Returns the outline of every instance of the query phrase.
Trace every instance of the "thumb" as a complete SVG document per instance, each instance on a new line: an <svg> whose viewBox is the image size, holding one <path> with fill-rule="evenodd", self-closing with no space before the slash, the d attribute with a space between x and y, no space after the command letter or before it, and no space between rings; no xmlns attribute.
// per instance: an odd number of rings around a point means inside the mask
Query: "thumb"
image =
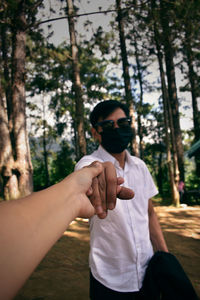
<svg viewBox="0 0 200 300"><path fill-rule="evenodd" d="M122 186L118 186L117 189L117 197L120 199L126 200L131 199L134 197L134 193L133 190L130 189Z"/></svg>
<svg viewBox="0 0 200 300"><path fill-rule="evenodd" d="M90 170L90 173L92 177L93 178L97 176L103 171L103 167L101 163L97 161L92 162L90 165L89 165L83 168L89 169L87 170Z"/></svg>

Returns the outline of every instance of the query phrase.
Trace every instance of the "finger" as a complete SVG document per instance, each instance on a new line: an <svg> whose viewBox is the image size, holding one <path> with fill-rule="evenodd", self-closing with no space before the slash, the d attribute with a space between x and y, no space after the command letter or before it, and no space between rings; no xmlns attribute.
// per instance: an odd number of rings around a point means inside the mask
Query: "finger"
<svg viewBox="0 0 200 300"><path fill-rule="evenodd" d="M102 206L102 202L99 190L99 182L97 177L94 177L92 183L92 191L93 191L91 196L89 197L92 204L95 209L95 213L100 217L98 218L105 218L106 216L106 211L105 213Z"/></svg>
<svg viewBox="0 0 200 300"><path fill-rule="evenodd" d="M121 186L120 185L124 183L124 179L122 177L118 177L117 180L117 185L118 183L117 190L117 197L121 199L127 200L132 198L134 197L134 193L131 189Z"/></svg>
<svg viewBox="0 0 200 300"><path fill-rule="evenodd" d="M92 204L95 209L95 211L99 218L105 218L107 214L105 194L105 187L103 187L105 181L104 176L104 171L103 167L101 163L97 161L95 161L89 165L88 168L93 168L93 176L92 185L90 190L88 190L89 195L88 195ZM96 169L96 170L94 169L95 167ZM92 195L91 193L92 190Z"/></svg>
<svg viewBox="0 0 200 300"><path fill-rule="evenodd" d="M100 176L96 177L98 178L98 185L101 202L101 205L104 212L107 213L107 207L106 198L106 194L107 184L105 176L105 168L104 171L98 175Z"/></svg>
<svg viewBox="0 0 200 300"><path fill-rule="evenodd" d="M97 161L92 162L90 165L84 167L83 169L85 168L89 170L93 179L95 177L97 176L103 171L103 167L101 163Z"/></svg>
<svg viewBox="0 0 200 300"><path fill-rule="evenodd" d="M115 168L113 165L113 164L107 162L107 163L105 166L105 175L107 184L106 193L107 208L111 210L115 208L117 195L117 177Z"/></svg>
<svg viewBox="0 0 200 300"><path fill-rule="evenodd" d="M86 193L86 194L88 197L92 195L93 191L93 190L91 186Z"/></svg>
<svg viewBox="0 0 200 300"><path fill-rule="evenodd" d="M117 177L117 185L120 185L124 183L124 179L121 177Z"/></svg>
<svg viewBox="0 0 200 300"><path fill-rule="evenodd" d="M118 187L117 196L118 198L124 200L128 200L133 198L134 197L134 193L133 190L130 189L122 186L120 186L120 190Z"/></svg>

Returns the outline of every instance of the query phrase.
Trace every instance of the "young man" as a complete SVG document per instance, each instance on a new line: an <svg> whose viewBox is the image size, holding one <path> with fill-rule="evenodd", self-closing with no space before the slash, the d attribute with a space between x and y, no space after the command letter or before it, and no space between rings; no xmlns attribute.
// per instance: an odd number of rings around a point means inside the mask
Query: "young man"
<svg viewBox="0 0 200 300"><path fill-rule="evenodd" d="M90 280L90 296L92 300L109 299L141 299L140 290L147 265L153 254L153 249L168 252L157 217L154 211L151 198L158 193L152 178L144 162L138 158L130 155L126 149L132 138L131 122L128 107L117 101L110 100L101 102L95 107L90 116L93 137L98 141L100 145L97 151L81 159L76 166L77 170L91 163L92 161L109 162L113 163L116 169L117 175L124 178L124 184L133 190L135 194L134 199L127 201L119 201L114 205L109 206L109 212L104 204L103 211L99 211L99 214L92 217L90 221L91 245L89 260L91 273Z"/></svg>

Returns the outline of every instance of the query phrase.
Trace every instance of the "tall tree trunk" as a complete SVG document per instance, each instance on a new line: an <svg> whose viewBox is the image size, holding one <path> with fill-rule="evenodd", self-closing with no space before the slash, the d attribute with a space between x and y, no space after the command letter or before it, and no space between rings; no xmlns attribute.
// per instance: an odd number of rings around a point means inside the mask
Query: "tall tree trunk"
<svg viewBox="0 0 200 300"><path fill-rule="evenodd" d="M4 80L5 78L4 88L6 96L7 108L8 114L7 112L9 119L11 115L11 108L12 110L11 103L11 79L9 67L9 60L8 58L9 48L7 36L7 31L8 29L6 25L2 23L1 28L1 46L2 54L3 66Z"/></svg>
<svg viewBox="0 0 200 300"><path fill-rule="evenodd" d="M6 102L2 91L0 92L1 96L0 102L1 102L0 109L1 113L0 132L1 137L0 146L0 175L2 179L2 184L4 199L6 200L13 199L27 195L31 193L33 189L32 178L32 167L26 127L26 121L25 108L26 104L25 93L25 69L26 35L25 31L26 25L24 2L22 1L17 1L13 14L11 30L12 38L12 47L11 76L8 67L7 42L6 27L2 28L1 34L2 40L2 53L4 61L4 79L6 80L5 91Z"/></svg>
<svg viewBox="0 0 200 300"><path fill-rule="evenodd" d="M162 152L159 153L158 164L158 172L156 177L157 179L157 183L160 196L161 195L163 195L163 170L162 166L163 154Z"/></svg>
<svg viewBox="0 0 200 300"><path fill-rule="evenodd" d="M193 60L194 56L191 46L191 33L192 35L191 28L191 20L186 20L188 21L184 24L185 28L185 46L186 56L188 67L188 75L190 84L192 100L193 114L194 134L194 143L200 140L200 113L198 109L197 99L198 97L198 79L197 75L194 70L193 64ZM195 154L196 172L197 176L200 177L200 153L196 155Z"/></svg>
<svg viewBox="0 0 200 300"><path fill-rule="evenodd" d="M78 49L76 41L75 31L74 18L73 19L74 13L74 9L73 5L72 0L67 0L68 21L69 25L69 29L71 46L72 57L73 79L73 87L75 95L75 119L77 131L78 144L76 156L77 160L79 159L86 154L86 143L84 125L84 104L81 85L80 74L78 58Z"/></svg>
<svg viewBox="0 0 200 300"><path fill-rule="evenodd" d="M17 174L20 196L24 196L31 193L33 189L32 176L32 167L26 125L26 107L25 84L25 70L26 48L26 31L25 33L26 23L24 3L19 2L19 8L17 12L15 17L16 25L13 32L13 38L12 73L12 110L11 114L13 139L12 141L13 151L15 162L12 171L13 173Z"/></svg>
<svg viewBox="0 0 200 300"><path fill-rule="evenodd" d="M177 153L179 170L180 174L175 174L175 180L178 185L179 178L184 181L184 155L182 142L182 138L181 134L178 102L176 85L175 74L175 69L173 60L174 56L174 52L171 37L171 30L169 24L169 17L166 11L169 11L166 0L160 0L161 23L163 32L163 38L165 57L166 70L168 83L169 101L171 107L173 120L173 126L174 130L176 151Z"/></svg>
<svg viewBox="0 0 200 300"><path fill-rule="evenodd" d="M164 114L165 134L166 149L167 155L167 162L170 185L172 201L173 204L178 207L180 204L180 199L178 189L178 187L175 181L174 174L174 173L178 171L177 160L176 158L174 161L174 169L173 166L172 160L171 158L170 141L169 128L171 128L171 133L173 129L171 124L171 127L169 123L171 119L171 123L172 123L172 117L170 112L169 111L169 97L167 88L165 80L165 74L163 66L163 56L161 48L161 41L159 32L157 24L157 19L155 11L155 0L152 0L151 3L152 12L153 16L153 24L154 38L156 46L157 54L158 61L160 74L163 103ZM173 140L173 134L171 134L171 140ZM173 171L176 170L175 172Z"/></svg>
<svg viewBox="0 0 200 300"><path fill-rule="evenodd" d="M43 155L44 159L45 175L45 187L49 187L50 185L49 173L48 164L48 153L46 139L47 139L46 134L46 114L45 109L44 96L42 96L42 101L43 115L42 120L43 118L43 137L42 135L43 143Z"/></svg>
<svg viewBox="0 0 200 300"><path fill-rule="evenodd" d="M131 84L129 72L129 68L128 57L126 47L123 18L121 8L121 0L116 0L117 14L118 26L119 30L120 44L122 61L123 69L123 73L125 89L125 96L127 105L130 111L130 114L132 118L132 125L131 125L133 132L132 147L131 151L133 155L138 156L138 148L136 140L136 136L135 115L135 102L132 93L131 88Z"/></svg>
<svg viewBox="0 0 200 300"><path fill-rule="evenodd" d="M3 93L0 85L0 141L0 184L1 188L0 192L0 196L4 198L4 200L14 199L19 197L20 195L18 186L18 182L17 175L13 172L14 158L13 160L12 147L10 137L8 122L8 118L6 110L6 104L4 100L3 99Z"/></svg>
<svg viewBox="0 0 200 300"><path fill-rule="evenodd" d="M140 90L140 97L139 106L137 110L137 112L138 118L137 116L138 124L138 128L139 142L140 158L143 159L144 157L144 147L143 138L142 119L142 113L143 97L144 93L143 88L143 83L141 67L140 59L139 55L138 50L137 40L136 33L134 33L134 41L135 55L137 70L137 76L139 84Z"/></svg>

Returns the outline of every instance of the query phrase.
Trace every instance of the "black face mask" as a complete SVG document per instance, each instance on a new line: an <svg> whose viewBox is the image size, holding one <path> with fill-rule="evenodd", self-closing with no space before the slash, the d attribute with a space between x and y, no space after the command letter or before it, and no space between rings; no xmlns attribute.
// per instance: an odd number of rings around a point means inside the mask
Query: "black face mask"
<svg viewBox="0 0 200 300"><path fill-rule="evenodd" d="M116 128L111 130L107 130L100 133L102 138L102 142L101 143L104 148L110 153L119 153L123 152L131 141L133 136L133 133L131 127L128 127L124 128Z"/></svg>

